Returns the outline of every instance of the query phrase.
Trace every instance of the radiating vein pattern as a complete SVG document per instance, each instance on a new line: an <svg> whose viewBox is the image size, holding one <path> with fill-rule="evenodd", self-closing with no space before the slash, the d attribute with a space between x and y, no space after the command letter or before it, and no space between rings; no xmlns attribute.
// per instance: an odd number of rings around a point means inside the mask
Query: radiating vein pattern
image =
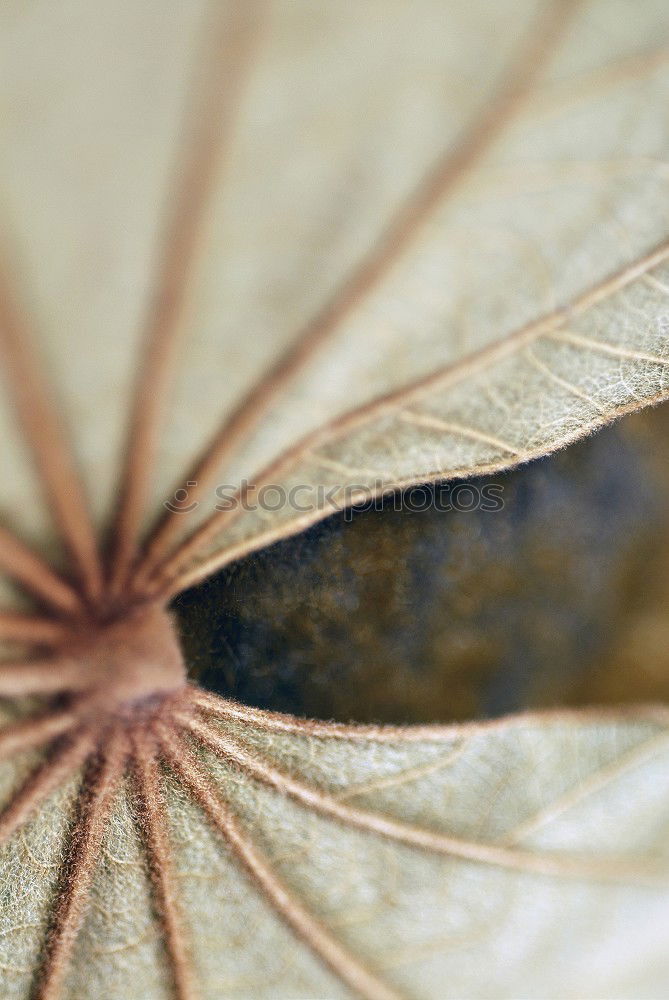
<svg viewBox="0 0 669 1000"><path fill-rule="evenodd" d="M374 728L325 726L244 708L191 687L185 696L163 702L141 717L100 724L94 712L85 726L76 725L54 741L46 757L18 785L0 817L0 842L8 845L60 788L78 774L81 789L72 822L74 830L61 867L62 892L44 943L43 959L35 995L51 999L63 995L97 875L124 774L134 782L134 817L146 854L155 908L171 972L174 995L183 1000L201 995L196 978L198 952L178 888L184 876L172 842L170 810L164 789L174 779L219 836L232 864L239 865L250 881L250 891L259 894L313 956L363 998L383 1000L404 996L402 984L382 955L371 956L335 923L309 907L286 873L285 860L267 853L267 826L278 803L292 800L306 815L296 828L318 824L338 851L341 838L382 851L384 841L395 842L414 866L442 866L452 881L456 864L519 872L557 886L635 886L657 893L669 882L669 867L632 854L579 853L569 849L526 846L535 835L573 810L585 807L608 785L624 782L626 774L669 752L667 732L653 713L636 713L638 731L628 749L601 745L601 764L588 779L565 766L565 785L553 804L542 799L515 829L495 831L491 840L446 831L441 814L408 822L393 815L397 788L410 784L418 807L439 788L446 789L454 770L476 759L478 738L493 731L501 741L509 737L502 724L475 726L463 743L459 727ZM354 783L359 764L380 746L393 747L389 773L373 782ZM325 751L315 756L300 754L302 776L270 759L282 755L281 741L292 735ZM259 804L266 819L256 828L247 791L257 784L271 797ZM516 731L516 748L541 733L540 723L527 719ZM582 735L575 718L564 727L564 737ZM310 759L321 772L309 775ZM210 765L218 758L223 772Z"/></svg>
<svg viewBox="0 0 669 1000"><path fill-rule="evenodd" d="M510 120L530 94L532 85L565 30L579 1L570 0L560 6L548 5L544 20L533 29L499 88L496 98L459 138L453 150L447 150L436 162L390 221L376 243L315 315L297 335L294 343L225 423L201 461L188 475L194 487L193 498L202 495L205 487L221 469L221 465L268 408L279 392L285 390L315 352L334 334L345 319L383 278L403 252L417 239L423 225ZM155 537L149 542L147 559L138 576L140 580L158 563L178 525L173 514L162 523Z"/></svg>
<svg viewBox="0 0 669 1000"><path fill-rule="evenodd" d="M492 994L487 969L505 968L507 995L553 995L543 979L528 981L524 941L563 989L563 956L578 956L568 995L585 995L592 965L617 996L610 945L633 938L634 962L666 961L669 799L669 711L664 707L544 713L460 725L390 726L329 723L255 709L191 685L167 601L234 560L361 500L405 486L508 468L555 450L622 414L669 398L669 260L665 126L657 116L669 96L667 49L634 8L631 46L611 38L602 0L448 7L448 18L477 24L457 54L433 23L444 11L427 1L427 25L410 9L410 39L380 5L361 5L353 33L336 5L290 5L222 4L223 30L207 29L201 80L187 114L173 201L164 230L132 406L105 572L76 454L107 461L112 451L80 448L81 412L66 436L44 362L5 270L0 277L0 352L13 416L45 494L57 537L72 557L71 579L60 574L33 544L0 525L0 571L28 601L0 608L0 705L1 993L11 999L146 995L147 1000L333 996L389 999ZM181 446L170 406L191 299L207 298L204 230L214 218L231 232L216 314L216 340L191 341L215 381L189 392L199 421L201 397L227 395L207 438ZM76 277L92 269L105 313L135 279L108 293L102 230L117 221L97 190L94 244L77 243ZM141 543L162 445L178 484L188 483L197 517L170 508ZM287 248L257 291L261 321L237 327L238 294L278 231ZM60 126L38 89L23 104L40 110L57 179ZM233 504L210 510L205 492L229 464L234 473ZM266 511L258 502L264 488L301 491L301 506ZM302 44L325 47L317 81L298 78ZM164 11L151 28L147 85L174 12ZM426 67L446 91L433 106L409 78ZM225 145L227 193L240 195L240 205L216 204L217 164ZM283 162L264 162L262 131L279 132ZM374 169L365 197L379 209L369 212L353 197L368 158ZM393 74L415 43L422 58L396 87ZM322 168L329 179L314 222L312 181ZM151 150L140 145L132 168L153 179ZM287 304L296 269L310 290L294 308ZM351 47L350 81L325 64ZM323 117L330 89L352 107ZM399 147L394 103L413 130ZM281 209L258 227L256 212L275 199ZM289 315L286 332L274 328L277 301ZM369 87L368 67L387 43L387 52ZM79 381L100 375L69 358ZM439 76L443 48L458 71ZM108 124L105 101L93 100L95 119ZM594 925L601 938L577 964ZM322 164L325 135L332 140L332 164ZM151 88L151 119L165 111ZM362 124L351 140L345 115ZM247 227L261 244L248 252ZM30 175L29 155L16 173Z"/></svg>

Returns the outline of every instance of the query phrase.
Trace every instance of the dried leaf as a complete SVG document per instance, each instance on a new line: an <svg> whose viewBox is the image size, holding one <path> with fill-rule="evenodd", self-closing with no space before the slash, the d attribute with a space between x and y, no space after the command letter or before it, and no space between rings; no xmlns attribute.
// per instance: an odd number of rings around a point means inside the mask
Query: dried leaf
<svg viewBox="0 0 669 1000"><path fill-rule="evenodd" d="M1 836L0 979L4 996L270 997L657 996L667 982L667 713L662 707L518 715L497 722L399 728L313 722L244 706L188 685L167 601L237 559L361 499L405 485L509 468L563 446L617 417L668 396L669 211L665 194L669 68L665 11L660 3L553 2L369 4L226 3L205 14L204 5L40 3L3 12L3 157L0 180L7 229L0 327L6 393L0 401L0 428L5 450L0 541L7 661L0 668L4 708ZM271 510L267 486L285 499Z"/></svg>

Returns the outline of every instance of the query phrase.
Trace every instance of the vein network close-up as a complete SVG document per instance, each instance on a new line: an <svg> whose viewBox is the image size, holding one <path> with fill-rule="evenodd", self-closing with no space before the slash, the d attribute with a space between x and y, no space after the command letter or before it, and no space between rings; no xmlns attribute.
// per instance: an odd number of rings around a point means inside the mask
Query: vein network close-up
<svg viewBox="0 0 669 1000"><path fill-rule="evenodd" d="M5 1L0 16L0 996L5 1000L649 1000L669 996L669 264L669 13L663 0L139 0Z"/></svg>

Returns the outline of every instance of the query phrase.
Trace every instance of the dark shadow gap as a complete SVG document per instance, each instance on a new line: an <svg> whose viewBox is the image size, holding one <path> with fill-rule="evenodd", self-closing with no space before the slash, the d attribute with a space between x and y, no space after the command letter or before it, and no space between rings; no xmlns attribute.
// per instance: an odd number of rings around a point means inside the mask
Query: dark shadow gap
<svg viewBox="0 0 669 1000"><path fill-rule="evenodd" d="M445 510L443 490L432 486L384 501L382 510L356 510L350 522L338 514L300 535L246 558L181 596L173 605L193 674L204 687L255 706L319 718L404 723L459 720L560 705L607 704L669 700L669 615L669 408L662 407L627 418L560 453L492 478L468 480L483 497L485 486L500 486L501 509ZM462 490L459 506L467 507L471 493Z"/></svg>

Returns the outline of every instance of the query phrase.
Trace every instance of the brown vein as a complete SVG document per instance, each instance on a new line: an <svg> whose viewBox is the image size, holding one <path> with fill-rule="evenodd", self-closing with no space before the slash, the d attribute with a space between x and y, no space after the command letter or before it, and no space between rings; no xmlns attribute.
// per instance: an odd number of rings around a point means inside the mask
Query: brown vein
<svg viewBox="0 0 669 1000"><path fill-rule="evenodd" d="M409 742L424 742L432 740L453 740L461 733L459 728L435 725L418 725L405 727L321 722L252 708L220 697L197 688L191 688L190 700L194 706L226 721L237 721L263 729L305 736L386 743Z"/></svg>
<svg viewBox="0 0 669 1000"><path fill-rule="evenodd" d="M333 513L340 513L346 509L413 486L424 485L429 482L454 480L474 475L481 476L507 471L516 464L504 458L458 466L435 466L431 469L422 470L417 474L356 490L339 490L345 494L343 503L335 501L284 522L279 522L263 531L254 532L236 541L230 541L214 554L190 567L186 567L169 579L159 574L147 585L148 595L166 601L208 578L226 566L255 552L307 529ZM567 447L592 432L623 416L666 401L669 396L669 388L664 388L652 396L641 399L635 395L632 400L594 418L584 425L569 428L566 432L546 443L540 443L523 454L522 462L528 462Z"/></svg>
<svg viewBox="0 0 669 1000"><path fill-rule="evenodd" d="M651 288L659 291L666 295L669 295L669 285L665 282L652 275L645 275L643 279L646 284Z"/></svg>
<svg viewBox="0 0 669 1000"><path fill-rule="evenodd" d="M213 793L207 776L198 765L182 742L166 733L161 740L164 754L171 767L215 827L224 837L234 857L248 873L277 913L309 949L344 982L366 1000L400 1000L398 994L362 965L299 900L275 873L267 859L244 831L226 802L219 799Z"/></svg>
<svg viewBox="0 0 669 1000"><path fill-rule="evenodd" d="M92 731L84 729L77 732L49 754L48 758L31 773L0 815L0 843L4 842L15 832L18 827L24 824L37 807L80 768L93 748L94 740Z"/></svg>
<svg viewBox="0 0 669 1000"><path fill-rule="evenodd" d="M530 363L546 378L564 389L569 393L579 398L595 410L600 413L604 412L604 408L591 396L569 381L558 375L551 368L535 355L531 349L527 348L525 352L525 356Z"/></svg>
<svg viewBox="0 0 669 1000"><path fill-rule="evenodd" d="M84 589L89 598L96 599L100 596L102 585L101 567L94 529L72 453L63 434L59 415L53 402L31 341L31 336L23 315L13 298L5 268L0 268L0 352L17 413L39 474L56 524L73 560Z"/></svg>
<svg viewBox="0 0 669 1000"><path fill-rule="evenodd" d="M580 726L585 722L599 724L646 722L669 729L669 708L654 703L611 707L593 707L586 710L566 708L533 712L528 711L500 717L462 723L401 726L330 722L303 718L286 714L257 709L226 699L197 687L189 687L184 698L198 710L224 721L239 722L262 731L287 733L310 738L391 743L432 742L453 742L468 734L499 730L544 728L550 725ZM188 711L188 705L176 702L174 708Z"/></svg>
<svg viewBox="0 0 669 1000"><path fill-rule="evenodd" d="M51 710L40 715L7 725L0 730L0 759L5 759L19 753L42 745L61 735L75 726L79 720L79 713L73 709L65 709L58 711Z"/></svg>
<svg viewBox="0 0 669 1000"><path fill-rule="evenodd" d="M101 752L101 760L98 768L89 778L74 831L69 855L63 869L63 883L47 944L46 956L37 983L36 1000L55 1000L59 995L84 914L86 904L116 788L122 776L126 758L122 732L118 730L109 736Z"/></svg>
<svg viewBox="0 0 669 1000"><path fill-rule="evenodd" d="M549 805L518 825L505 836L505 843L515 843L533 834L540 829L620 777L626 772L642 765L669 748L669 734L665 731L657 734L640 745L636 746L615 761L601 768Z"/></svg>
<svg viewBox="0 0 669 1000"><path fill-rule="evenodd" d="M296 467L305 455L337 440L374 419L397 416L397 411L439 389L450 387L523 348L542 336L560 337L560 327L642 276L646 272L669 258L669 242L664 244L582 294L570 306L559 309L523 327L501 340L426 377L352 410L308 434L276 458L252 479L253 485L239 490L235 498L236 504L229 509L214 513L189 536L157 570L153 582L146 588L149 593L172 596L213 573L232 558L226 547L203 561L194 571L182 570L220 531L243 514L243 500L248 500L265 485L277 480ZM584 427L569 431L564 437L524 455L523 460L541 456L577 439L593 427L622 414L663 399L669 394L669 388L650 399L621 405ZM452 476L472 473L472 468L425 473L417 479L384 484L384 490L447 475ZM292 521L268 533L273 541L291 534L296 530ZM304 527L331 512L330 508L298 518L295 522ZM613 353L619 353L609 345L583 338L581 346ZM233 555L237 558L255 549L254 538L235 546ZM669 365L669 360L631 351L635 359ZM508 461L475 467L477 472L498 471L509 466ZM564 339L573 339L576 335L570 334Z"/></svg>
<svg viewBox="0 0 669 1000"><path fill-rule="evenodd" d="M607 342L594 339L571 331L559 330L547 334L551 339L564 342L585 349L610 355L619 358L645 362L662 366L669 366L669 358L664 358L660 356L627 348Z"/></svg>
<svg viewBox="0 0 669 1000"><path fill-rule="evenodd" d="M128 437L119 508L117 512L111 573L112 591L117 593L122 587L134 555L156 455L157 442L183 329L183 315L206 220L206 210L222 157L228 144L240 95L241 83L248 65L252 39L257 22L253 3L232 4L232 19L222 16L226 6L212 5L216 15L205 33L205 54L201 60L205 70L193 99L188 121L187 159L181 170L173 211L166 229L162 262L147 322L145 357L138 381Z"/></svg>
<svg viewBox="0 0 669 1000"><path fill-rule="evenodd" d="M390 788L404 787L411 783L419 781L426 777L445 770L457 762L463 755L467 747L467 740L463 739L446 753L421 764L406 768L401 771L366 781L355 785L351 785L336 793L336 797L340 800L348 799L386 790Z"/></svg>
<svg viewBox="0 0 669 1000"><path fill-rule="evenodd" d="M46 695L64 691L80 690L88 685L90 681L80 660L60 657L13 662L0 662L0 697L18 697L36 694Z"/></svg>
<svg viewBox="0 0 669 1000"><path fill-rule="evenodd" d="M201 722L184 718L184 726L211 751L226 758L252 778L270 786L303 805L344 824L413 847L471 862L545 875L627 882L631 880L658 885L658 873L648 870L631 859L616 856L609 859L547 852L529 851L501 845L472 841L440 833L395 820L385 815L344 804L327 791L303 782L276 768L254 751L250 752L235 740Z"/></svg>
<svg viewBox="0 0 669 1000"><path fill-rule="evenodd" d="M413 425L435 430L452 435L470 439L490 446L521 459L523 454L514 446L494 436L489 435L474 428L443 420L428 414L419 413L409 410L403 410L398 415L400 419Z"/></svg>
<svg viewBox="0 0 669 1000"><path fill-rule="evenodd" d="M561 3L552 3L542 15L543 19L524 42L515 63L499 90L478 119L464 132L456 146L443 154L392 218L378 240L317 313L297 335L294 343L231 414L185 479L198 485L190 488L190 498L197 500L242 440L266 412L279 393L303 369L314 354L385 277L394 265L414 242L433 213L493 142L528 97L551 52L557 44L580 0L567 0ZM181 525L178 514L166 513L149 544L148 553L138 572L137 582L145 581L166 554Z"/></svg>
<svg viewBox="0 0 669 1000"><path fill-rule="evenodd" d="M592 71L558 84L537 94L533 101L533 110L539 113L560 113L566 105L571 109L577 102L597 97L614 87L627 83L631 80L638 81L642 75L650 75L658 69L664 68L669 61L669 47L664 43L657 47L624 55L615 61L596 68Z"/></svg>
<svg viewBox="0 0 669 1000"><path fill-rule="evenodd" d="M174 881L173 866L169 844L169 827L160 785L154 744L144 735L138 732L134 737L133 771L137 793L141 808L141 825L158 913L161 921L166 950L173 977L176 996L181 1000L193 1000L196 995L191 961L186 944Z"/></svg>
<svg viewBox="0 0 669 1000"><path fill-rule="evenodd" d="M55 647L61 645L70 635L72 630L64 623L53 619L6 611L8 612L0 612L0 640L11 640L36 645Z"/></svg>
<svg viewBox="0 0 669 1000"><path fill-rule="evenodd" d="M80 612L81 602L78 594L29 548L5 528L0 526L0 571L20 583L35 596L58 611L70 614Z"/></svg>
<svg viewBox="0 0 669 1000"><path fill-rule="evenodd" d="M347 477L357 477L364 476L371 477L391 475L391 473L384 470L372 469L368 467L358 466L353 466L335 460L315 452L311 452L307 457L320 467L331 470Z"/></svg>

